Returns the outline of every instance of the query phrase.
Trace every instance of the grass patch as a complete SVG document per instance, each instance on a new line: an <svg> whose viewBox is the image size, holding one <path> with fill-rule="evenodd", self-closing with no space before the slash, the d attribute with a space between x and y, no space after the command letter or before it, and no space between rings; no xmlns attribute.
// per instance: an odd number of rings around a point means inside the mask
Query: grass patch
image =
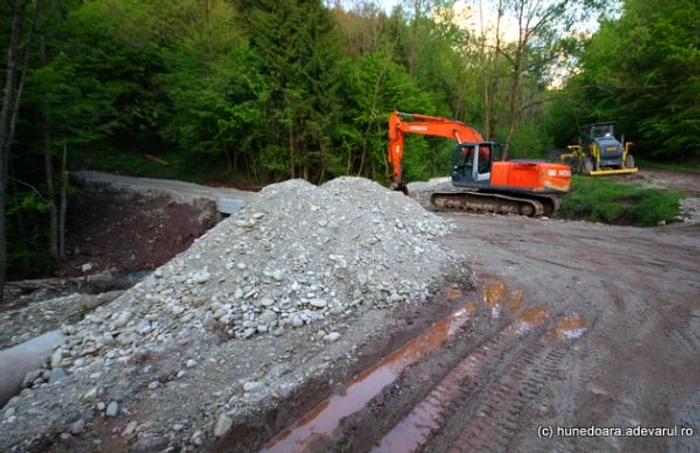
<svg viewBox="0 0 700 453"><path fill-rule="evenodd" d="M614 182L609 177L596 177L574 176L572 182L572 192L563 197L560 214L562 218L596 221L610 224L633 225L643 227L654 226L663 220L667 223L675 222L680 214L680 200L687 196L682 192L678 191L644 187L638 184L631 184Z"/></svg>

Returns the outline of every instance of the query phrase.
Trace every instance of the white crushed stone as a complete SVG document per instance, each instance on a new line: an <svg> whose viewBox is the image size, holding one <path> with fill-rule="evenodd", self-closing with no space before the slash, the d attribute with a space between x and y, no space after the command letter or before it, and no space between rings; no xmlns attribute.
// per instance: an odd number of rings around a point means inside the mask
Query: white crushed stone
<svg viewBox="0 0 700 453"><path fill-rule="evenodd" d="M125 412L128 405L102 397L120 377L119 369L147 356L151 360L177 348L181 340L214 337L228 341L243 341L262 336L278 340L282 350L287 329L303 329L312 324L323 324L319 342L330 345L340 339L353 314L427 300L433 288L460 265L457 257L434 241L451 230L449 224L405 196L366 179L342 177L318 187L297 179L265 187L246 207L205 234L188 249L106 307L99 307L74 326L64 326L65 342L54 353L46 368L67 370L70 381L62 385L60 398L75 399L75 406L84 405L112 417ZM4 430L0 437L0 450L25 439L37 428L26 410L32 398L13 398L7 406L15 409L27 429ZM207 436L222 436L234 421L222 413L214 426L196 436L199 442ZM141 390L160 395L158 379L152 376ZM70 392L72 381L89 377L92 386ZM198 362L215 359L201 357L180 363L182 368L199 370ZM28 381L25 391L39 393L57 391L52 385L34 387ZM260 389L259 382L248 382L246 387L252 394ZM101 390L90 390L97 379ZM175 370L179 379L186 373ZM59 414L51 419L60 424ZM309 336L319 329L311 328Z"/></svg>
<svg viewBox="0 0 700 453"><path fill-rule="evenodd" d="M700 223L700 198L692 197L690 198L686 198L681 200L680 205L681 216L684 223L693 224Z"/></svg>

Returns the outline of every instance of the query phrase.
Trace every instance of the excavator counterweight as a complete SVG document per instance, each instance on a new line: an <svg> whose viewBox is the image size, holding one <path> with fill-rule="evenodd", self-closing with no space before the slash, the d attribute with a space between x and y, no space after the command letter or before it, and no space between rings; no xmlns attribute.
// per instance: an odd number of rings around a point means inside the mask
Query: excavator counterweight
<svg viewBox="0 0 700 453"><path fill-rule="evenodd" d="M389 119L389 136L388 159L392 169L389 179L391 188L407 193L403 172L404 135L408 133L443 137L455 140L459 143L452 157L450 174L453 187L463 190L452 192L431 194L431 205L437 210L510 213L532 216L552 215L559 207L558 195L570 191L571 169L568 165L531 160L515 161L502 161L501 145L495 142L484 141L480 133L468 124L440 117L394 112Z"/></svg>

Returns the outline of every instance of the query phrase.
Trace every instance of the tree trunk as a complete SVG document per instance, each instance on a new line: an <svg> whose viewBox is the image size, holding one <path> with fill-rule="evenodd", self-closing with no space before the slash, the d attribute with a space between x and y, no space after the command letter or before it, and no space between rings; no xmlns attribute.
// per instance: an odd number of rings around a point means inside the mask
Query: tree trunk
<svg viewBox="0 0 700 453"><path fill-rule="evenodd" d="M521 0L518 5L518 15L519 33L515 56L511 61L513 65L513 78L510 92L509 113L510 115L507 135L503 153L503 160L508 159L512 137L519 120L519 116L521 112L518 102L518 94L520 87L520 78L523 71L523 61L524 55L528 41L528 37L531 32L529 27L531 16L527 17L525 15L526 0Z"/></svg>
<svg viewBox="0 0 700 453"><path fill-rule="evenodd" d="M56 202L56 197L53 171L52 152L51 154L52 145L51 122L46 116L48 111L48 107L45 103L44 108L44 160L46 176L47 192L48 197L51 203L50 218L50 253L53 258L58 258L58 212ZM43 38L41 40L41 48L42 64L46 65L48 61L48 53Z"/></svg>
<svg viewBox="0 0 700 453"><path fill-rule="evenodd" d="M479 15L482 44L482 62L483 72L484 94L484 130L486 134L485 140L492 140L491 131L491 116L490 103L491 105L490 93L488 55L486 46L487 42L487 36L485 30L483 7L484 7L483 2L479 1Z"/></svg>
<svg viewBox="0 0 700 453"><path fill-rule="evenodd" d="M17 88L14 101L14 106L10 119L9 140L6 144L6 151L5 155L6 163L6 169L9 169L9 160L11 152L11 147L15 132L18 114L20 109L20 105L29 65L29 59L33 37L36 29L38 9L38 0L34 0L34 6L31 21L31 26L29 35L24 44L24 50L23 65L21 74Z"/></svg>
<svg viewBox="0 0 700 453"><path fill-rule="evenodd" d="M225 144L222 144L223 148L223 152L225 157L227 168L231 173L233 170L233 162L231 156L231 155Z"/></svg>
<svg viewBox="0 0 700 453"><path fill-rule="evenodd" d="M14 9L10 41L7 54L7 69L2 106L0 110L0 226L0 303L2 303L7 266L6 221L5 213L7 170L9 159L9 145L12 141L11 130L11 125L16 103L17 90L18 56L20 38L24 20L24 14L28 0L16 0Z"/></svg>
<svg viewBox="0 0 700 453"><path fill-rule="evenodd" d="M52 257L56 258L59 256L58 249L58 212L56 204L56 198L53 174L53 167L51 151L51 125L49 119L44 119L44 159L46 176L47 190L48 197L51 202L50 219L50 252Z"/></svg>
<svg viewBox="0 0 700 453"><path fill-rule="evenodd" d="M18 211L15 216L15 218L17 225L17 230L20 237L29 237L26 225L22 211ZM26 274L30 272L29 249L27 242L23 240L22 247L25 253L22 262L22 273ZM7 182L13 192L17 192L18 188L17 180L11 179ZM10 159L8 162L8 174L10 178L14 174L13 169L13 163Z"/></svg>
<svg viewBox="0 0 700 453"><path fill-rule="evenodd" d="M317 184L320 185L324 182L324 181L326 170L325 164L324 164L321 169Z"/></svg>
<svg viewBox="0 0 700 453"><path fill-rule="evenodd" d="M527 41L522 38L522 24L521 26L520 38L513 63L513 79L510 92L509 113L510 115L507 135L503 150L503 160L508 160L511 141L518 122L520 111L518 104L518 99L520 79L522 70L523 55Z"/></svg>
<svg viewBox="0 0 700 453"><path fill-rule="evenodd" d="M418 22L420 13L420 9L419 0L414 0L414 14L412 30L412 34L408 65L408 71L410 76L414 76L417 59L418 35Z"/></svg>
<svg viewBox="0 0 700 453"><path fill-rule="evenodd" d="M65 258L65 222L67 206L68 174L67 169L67 147L64 143L62 165L62 175L61 198L60 214L59 235L59 254L60 258Z"/></svg>
<svg viewBox="0 0 700 453"><path fill-rule="evenodd" d="M358 169L357 176L362 176L364 169L365 162L367 151L367 147L366 138L363 142L363 148L360 160L360 164Z"/></svg>
<svg viewBox="0 0 700 453"><path fill-rule="evenodd" d="M296 179L295 166L295 152L292 126L290 124L289 135L289 139L290 161L290 175L291 179Z"/></svg>
<svg viewBox="0 0 700 453"><path fill-rule="evenodd" d="M506 140L503 149L503 160L508 160L510 145L516 127L518 122L519 110L517 106L517 102L520 78L520 63L519 58L516 61L516 65L514 68L514 79L512 83L510 97L510 114L508 130Z"/></svg>
<svg viewBox="0 0 700 453"><path fill-rule="evenodd" d="M488 114L489 120L487 130L487 140L495 140L496 136L496 129L500 119L500 113L496 115L496 106L497 102L496 98L496 94L498 90L499 74L499 63L501 48L501 43L500 36L503 7L503 2L499 0L497 7L496 38L496 47L493 53L493 60L492 69L493 67L492 78L488 90L489 90L488 95L489 99Z"/></svg>

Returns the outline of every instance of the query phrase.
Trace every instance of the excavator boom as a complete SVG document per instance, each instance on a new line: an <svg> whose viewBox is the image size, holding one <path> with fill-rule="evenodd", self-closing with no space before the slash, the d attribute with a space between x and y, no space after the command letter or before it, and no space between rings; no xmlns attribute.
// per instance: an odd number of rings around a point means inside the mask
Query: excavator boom
<svg viewBox="0 0 700 453"><path fill-rule="evenodd" d="M470 142L478 143L483 141L482 136L472 127L464 123L445 118L418 114L413 114L398 112L393 112L389 119L389 137L388 160L392 168L392 173L389 177L391 188L398 190L405 190L405 185L403 177L404 133L443 137L454 140L459 143ZM410 121L402 121L403 118L412 120Z"/></svg>

